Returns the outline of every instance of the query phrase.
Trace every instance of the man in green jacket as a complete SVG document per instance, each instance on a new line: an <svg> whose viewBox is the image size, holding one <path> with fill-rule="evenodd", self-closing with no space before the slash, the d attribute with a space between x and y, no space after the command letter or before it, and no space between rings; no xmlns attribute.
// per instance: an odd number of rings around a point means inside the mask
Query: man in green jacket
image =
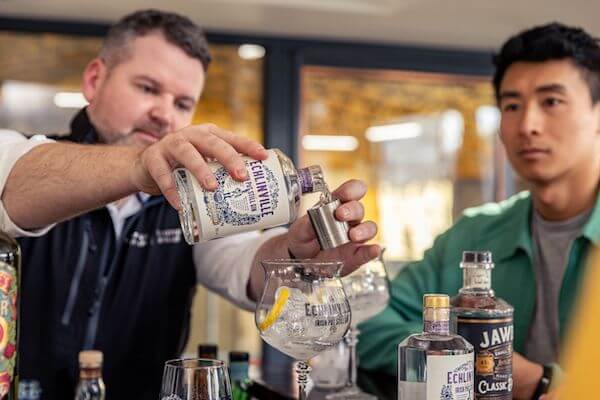
<svg viewBox="0 0 600 400"><path fill-rule="evenodd" d="M440 292L455 295L463 284L459 264L463 250L491 250L496 263L491 282L496 293L515 307L514 330L513 393L515 398L531 399L544 373L543 365L557 365L561 340L565 335L585 270L585 259L592 247L600 245L600 46L598 41L582 30L554 23L528 30L509 39L494 60L496 71L493 82L501 117L500 136L513 168L529 186L530 191L519 194L503 202L466 210L463 217L452 227L437 238L422 260L406 266L391 284L391 300L387 309L360 327L362 333L358 348L362 368L396 373L397 344L410 334L422 331L422 297L424 293Z"/></svg>

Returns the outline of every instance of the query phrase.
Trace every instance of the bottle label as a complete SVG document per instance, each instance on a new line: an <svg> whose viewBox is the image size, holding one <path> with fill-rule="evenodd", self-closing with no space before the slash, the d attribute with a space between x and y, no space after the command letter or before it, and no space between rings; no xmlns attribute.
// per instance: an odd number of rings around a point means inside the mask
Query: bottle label
<svg viewBox="0 0 600 400"><path fill-rule="evenodd" d="M448 334L450 326L450 322L447 320L429 320L425 319L424 322L424 331L433 334Z"/></svg>
<svg viewBox="0 0 600 400"><path fill-rule="evenodd" d="M491 270L487 269L475 268L469 268L464 275L464 287L482 288L486 289L491 287Z"/></svg>
<svg viewBox="0 0 600 400"><path fill-rule="evenodd" d="M218 183L218 188L212 192L203 190L198 184L196 180L192 178L192 183L199 211L198 224L201 230L201 239L207 240L232 234L272 227L288 223L290 216L290 203L282 170L277 156L274 151L270 150L268 160L260 161L245 157L248 179L242 182L234 180L223 166L217 163L211 163L210 166Z"/></svg>
<svg viewBox="0 0 600 400"><path fill-rule="evenodd" d="M9 264L0 261L0 398L3 398L9 393L11 381L13 381L17 353L16 352L17 305L17 284L16 269Z"/></svg>
<svg viewBox="0 0 600 400"><path fill-rule="evenodd" d="M314 186L312 176L308 168L303 168L299 170L298 171L298 175L302 193L309 193L313 192L314 188Z"/></svg>
<svg viewBox="0 0 600 400"><path fill-rule="evenodd" d="M304 303L305 315L307 318L312 320L315 327L329 327L332 333L336 331L338 326L342 325L344 328L349 324L351 316L351 310L348 302L341 303L334 303L316 304Z"/></svg>
<svg viewBox="0 0 600 400"><path fill-rule="evenodd" d="M513 324L512 317L490 318L457 317L457 333L462 336L474 346L475 358L475 391L478 399L504 399L508 400L512 399L512 358Z"/></svg>
<svg viewBox="0 0 600 400"><path fill-rule="evenodd" d="M470 400L474 399L473 385L474 381L473 353L459 355L428 355L427 357L426 400Z"/></svg>

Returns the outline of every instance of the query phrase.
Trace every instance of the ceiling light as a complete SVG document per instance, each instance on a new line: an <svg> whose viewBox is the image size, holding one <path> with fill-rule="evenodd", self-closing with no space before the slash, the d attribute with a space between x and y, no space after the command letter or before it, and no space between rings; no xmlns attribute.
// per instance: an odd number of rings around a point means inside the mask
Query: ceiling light
<svg viewBox="0 0 600 400"><path fill-rule="evenodd" d="M88 104L82 93L78 92L59 92L54 95L54 103L57 107L62 108L81 108L87 106Z"/></svg>
<svg viewBox="0 0 600 400"><path fill-rule="evenodd" d="M238 47L238 53L239 57L245 60L255 60L263 58L266 52L265 48L262 46L254 44L243 44Z"/></svg>
<svg viewBox="0 0 600 400"><path fill-rule="evenodd" d="M357 149L359 144L357 139L353 136L331 135L305 135L302 140L302 145L305 150L314 151L353 151Z"/></svg>
<svg viewBox="0 0 600 400"><path fill-rule="evenodd" d="M417 122L406 122L402 123L385 125L369 127L365 134L367 139L371 142L378 142L395 140L415 138L423 134L423 126Z"/></svg>

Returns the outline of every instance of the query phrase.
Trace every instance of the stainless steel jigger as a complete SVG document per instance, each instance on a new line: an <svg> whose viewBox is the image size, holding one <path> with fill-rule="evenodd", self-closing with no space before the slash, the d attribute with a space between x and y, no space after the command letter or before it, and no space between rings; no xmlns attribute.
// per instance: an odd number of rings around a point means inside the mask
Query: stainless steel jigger
<svg viewBox="0 0 600 400"><path fill-rule="evenodd" d="M311 208L307 211L311 222L317 236L321 249L326 250L337 247L350 241L348 237L349 226L347 222L340 221L335 218L334 212L341 204L340 200L336 200Z"/></svg>

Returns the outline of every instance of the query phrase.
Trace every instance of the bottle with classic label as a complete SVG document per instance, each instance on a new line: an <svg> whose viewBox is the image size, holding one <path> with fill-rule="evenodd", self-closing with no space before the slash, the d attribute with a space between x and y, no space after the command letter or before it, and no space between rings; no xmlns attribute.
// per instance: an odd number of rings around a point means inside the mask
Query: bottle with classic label
<svg viewBox="0 0 600 400"><path fill-rule="evenodd" d="M470 400L474 399L473 386L474 364L473 346L460 336L450 333L450 315L449 296L440 294L425 294L423 300L423 332L409 336L398 347L398 400Z"/></svg>
<svg viewBox="0 0 600 400"><path fill-rule="evenodd" d="M19 247L15 240L0 231L0 399L16 400L18 393L18 371L17 358L18 330L19 326L18 322L19 298L18 294L21 256Z"/></svg>
<svg viewBox="0 0 600 400"><path fill-rule="evenodd" d="M453 331L467 339L474 347L475 357L475 391L476 399L483 400L512 400L513 307L501 299L496 297L491 287L491 273L494 266L491 251L464 251L460 266L463 271L463 287L459 290L459 294L452 299L452 321Z"/></svg>
<svg viewBox="0 0 600 400"><path fill-rule="evenodd" d="M174 170L175 181L180 201L180 220L185 239L190 244L238 233L288 224L296 220L302 194L316 192L329 193L319 166L296 169L291 160L278 149L270 149L268 158L263 161L245 158L248 175L248 180L241 182L234 180L223 166L215 162L209 164L218 183L217 189L213 191L204 190L195 178L188 170L181 168Z"/></svg>

